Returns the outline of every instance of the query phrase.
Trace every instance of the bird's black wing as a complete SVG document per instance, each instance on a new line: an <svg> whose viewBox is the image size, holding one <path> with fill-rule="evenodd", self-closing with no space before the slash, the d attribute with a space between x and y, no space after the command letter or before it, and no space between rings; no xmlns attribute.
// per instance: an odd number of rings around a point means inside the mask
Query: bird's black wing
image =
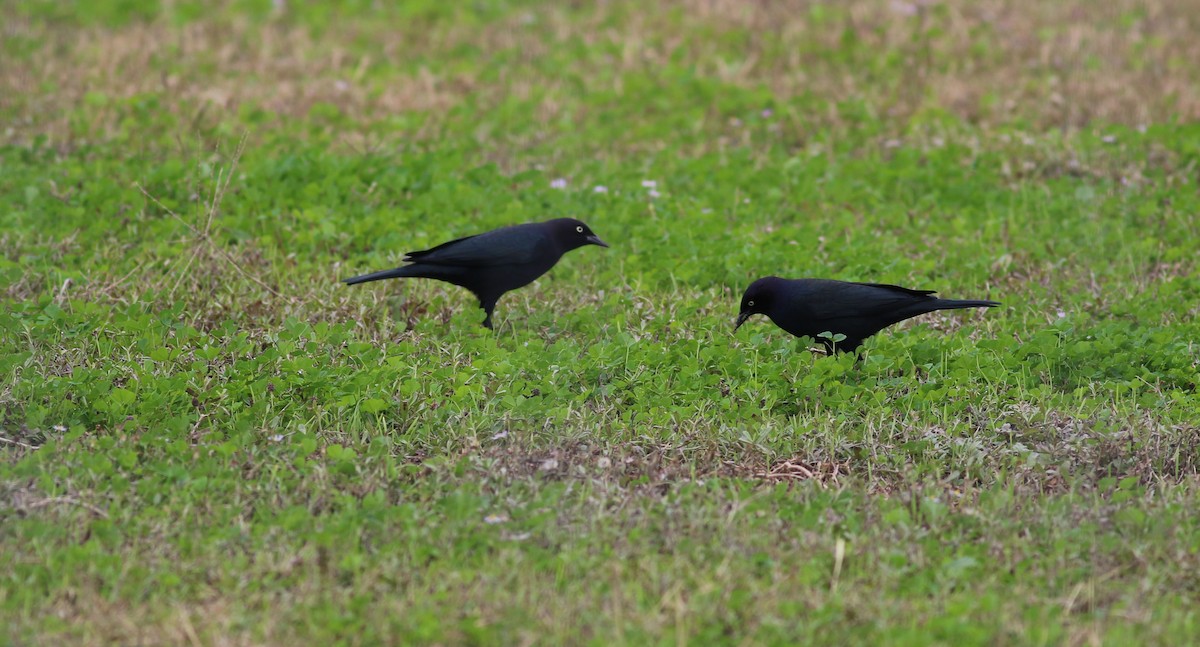
<svg viewBox="0 0 1200 647"><path fill-rule="evenodd" d="M932 299L932 291L910 289L887 284L855 283L830 283L815 286L808 298L808 304L816 318L830 320L839 320L845 318L878 317L906 308L914 303Z"/></svg>
<svg viewBox="0 0 1200 647"><path fill-rule="evenodd" d="M450 241L430 249L406 254L405 260L416 263L473 267L499 266L528 263L536 260L539 254L543 253L548 239L542 231L528 225L516 225Z"/></svg>
<svg viewBox="0 0 1200 647"><path fill-rule="evenodd" d="M866 283L861 283L858 285L863 285L895 291L896 291L917 297L923 297L935 295L937 291L927 290L921 290L906 288L890 284Z"/></svg>

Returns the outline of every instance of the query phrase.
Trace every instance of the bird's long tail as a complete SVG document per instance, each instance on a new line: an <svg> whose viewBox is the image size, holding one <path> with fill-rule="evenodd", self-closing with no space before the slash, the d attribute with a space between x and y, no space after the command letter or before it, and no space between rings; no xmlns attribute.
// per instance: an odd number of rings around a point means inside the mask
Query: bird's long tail
<svg viewBox="0 0 1200 647"><path fill-rule="evenodd" d="M354 277L342 280L345 284L352 285L386 279L419 276L414 270L415 266L409 265L375 272Z"/></svg>
<svg viewBox="0 0 1200 647"><path fill-rule="evenodd" d="M933 306L932 310L960 309L980 307L996 307L1002 305L1000 302L985 300L965 300L943 299L938 298L931 305Z"/></svg>

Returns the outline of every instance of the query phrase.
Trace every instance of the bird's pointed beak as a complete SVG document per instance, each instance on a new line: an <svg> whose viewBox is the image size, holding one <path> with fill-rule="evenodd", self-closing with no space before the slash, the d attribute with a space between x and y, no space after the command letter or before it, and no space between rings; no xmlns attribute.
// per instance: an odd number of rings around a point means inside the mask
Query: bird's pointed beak
<svg viewBox="0 0 1200 647"><path fill-rule="evenodd" d="M734 331L736 332L740 326L753 314L748 312L741 312L737 317Z"/></svg>
<svg viewBox="0 0 1200 647"><path fill-rule="evenodd" d="M595 234L586 237L586 241L590 244L595 245L606 248L610 246L606 243Z"/></svg>

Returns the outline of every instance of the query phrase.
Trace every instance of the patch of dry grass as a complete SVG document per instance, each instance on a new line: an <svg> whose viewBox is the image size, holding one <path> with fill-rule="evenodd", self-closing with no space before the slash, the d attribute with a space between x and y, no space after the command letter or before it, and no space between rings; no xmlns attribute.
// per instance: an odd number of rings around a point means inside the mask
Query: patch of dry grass
<svg viewBox="0 0 1200 647"><path fill-rule="evenodd" d="M739 78L768 83L778 96L809 92L837 99L877 96L881 87L896 90L892 105L877 106L901 118L927 101L969 120L1001 121L1013 118L1030 119L1042 127L1078 128L1092 122L1144 124L1176 117L1188 119L1200 116L1195 67L1185 63L1200 56L1200 46L1194 38L1200 5L1191 0L1044 3L1023 0L947 3L926 0L862 1L842 4L847 14L822 29L810 17L828 10L813 2L739 2L735 0L685 0L678 4L697 18L739 27L756 36L750 40L750 65ZM822 53L841 50L850 36L857 40L863 54L900 57L901 78L880 78L865 57L840 64L822 58ZM763 52L763 43L777 44L788 55L774 56Z"/></svg>
<svg viewBox="0 0 1200 647"><path fill-rule="evenodd" d="M840 104L858 100L899 131L912 115L929 108L943 109L965 120L987 124L1022 121L1034 129L1078 129L1094 123L1141 124L1200 118L1200 72L1192 62L1200 59L1200 4L1192 0L1038 2L1031 0L993 0L968 4L893 0L857 0L834 7L808 2L742 2L738 0L685 0L654 8L637 3L606 3L585 10L554 5L505 15L479 27L453 22L379 24L368 19L348 19L332 28L312 29L280 16L256 23L234 15L174 27L166 20L109 28L14 22L4 29L38 43L30 56L0 63L0 95L13 125L2 134L8 142L24 142L41 132L57 142L103 139L121 118L121 98L155 96L185 124L205 123L249 106L265 109L283 120L307 119L316 104L331 104L359 126L405 112L429 116L405 137L431 137L449 111L469 100L483 112L511 100L532 99L542 123L606 110L585 100L597 91L621 93L631 74L668 84L682 70L740 88L765 87L780 105L802 96L818 98L783 119L784 134L802 139L815 126L849 121ZM90 97L104 97L82 122L76 110ZM566 49L580 44L603 54L571 58ZM513 62L495 69L486 59L504 54ZM718 134L725 118L714 114L708 127Z"/></svg>

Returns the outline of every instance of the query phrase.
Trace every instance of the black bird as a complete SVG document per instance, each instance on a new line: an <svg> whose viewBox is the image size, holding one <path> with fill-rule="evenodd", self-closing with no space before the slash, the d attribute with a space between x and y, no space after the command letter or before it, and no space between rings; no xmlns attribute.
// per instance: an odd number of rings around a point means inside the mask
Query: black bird
<svg viewBox="0 0 1200 647"><path fill-rule="evenodd" d="M937 298L934 291L910 289L888 284L860 283L821 279L786 279L772 276L758 279L748 287L742 298L735 330L754 314L764 314L782 329L798 337L809 337L823 344L828 352L857 350L864 340L885 328L906 319L937 310L1000 306L999 302L983 300L954 300ZM826 332L844 335L844 339L838 342L820 335Z"/></svg>
<svg viewBox="0 0 1200 647"><path fill-rule="evenodd" d="M506 292L525 286L551 269L566 252L587 245L608 246L581 221L569 218L560 218L544 222L515 225L447 242L427 250L407 253L403 260L412 264L346 279L342 282L350 285L390 278L411 277L436 279L466 288L476 296L486 315L482 325L492 329L492 315L498 299Z"/></svg>

